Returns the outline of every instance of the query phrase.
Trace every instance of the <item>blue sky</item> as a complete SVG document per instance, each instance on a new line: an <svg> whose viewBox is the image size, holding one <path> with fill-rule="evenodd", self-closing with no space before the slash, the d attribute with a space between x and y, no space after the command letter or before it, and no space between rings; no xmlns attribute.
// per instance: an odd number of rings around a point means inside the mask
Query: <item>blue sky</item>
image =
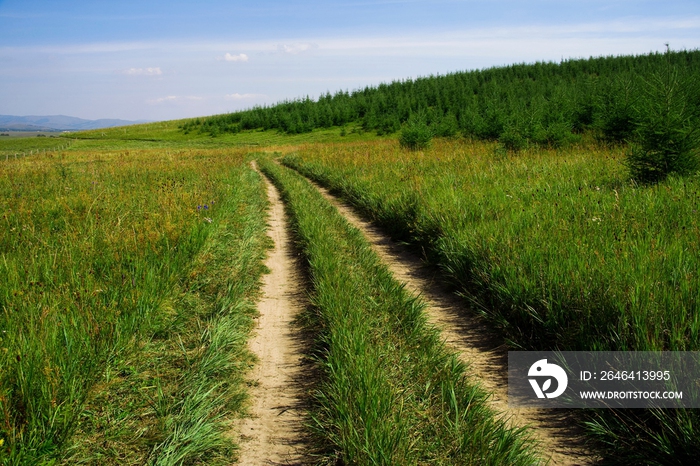
<svg viewBox="0 0 700 466"><path fill-rule="evenodd" d="M350 90L393 80L508 64L606 55L637 54L664 50L664 43L670 43L672 49L700 49L700 1L581 0L577 1L452 0L245 1L199 0L140 1L0 0L0 114L31 115L63 114L91 119L110 118L161 120L221 113L308 95L314 98L325 91Z"/></svg>

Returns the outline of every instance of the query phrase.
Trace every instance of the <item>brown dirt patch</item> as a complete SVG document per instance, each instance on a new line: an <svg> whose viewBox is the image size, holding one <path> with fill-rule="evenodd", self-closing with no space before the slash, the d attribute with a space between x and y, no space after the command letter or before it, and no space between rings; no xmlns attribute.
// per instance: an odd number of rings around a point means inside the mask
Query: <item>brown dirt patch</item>
<svg viewBox="0 0 700 466"><path fill-rule="evenodd" d="M283 204L275 187L265 179L271 205L268 234L275 243L265 263L270 272L263 277L262 298L258 305L259 315L249 347L259 360L249 376L251 383L249 417L242 419L238 426L238 433L240 448L239 465L292 465L311 464L306 432L303 425L306 408L305 386L308 382L309 364L304 361L304 343L293 321L305 306L303 288L290 238Z"/></svg>

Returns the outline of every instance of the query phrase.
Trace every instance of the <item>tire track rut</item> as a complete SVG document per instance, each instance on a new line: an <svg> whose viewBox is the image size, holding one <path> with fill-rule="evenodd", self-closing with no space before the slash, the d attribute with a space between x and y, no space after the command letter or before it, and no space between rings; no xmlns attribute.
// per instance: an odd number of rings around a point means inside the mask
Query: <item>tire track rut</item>
<svg viewBox="0 0 700 466"><path fill-rule="evenodd" d="M529 427L530 434L538 443L543 456L551 466L595 465L595 460L583 444L583 434L573 423L568 412L561 410L547 410L527 408L512 409L507 406L507 347L492 334L481 319L466 311L464 304L459 297L442 289L438 274L424 266L420 258L392 240L374 225L358 216L352 207L330 194L328 190L312 182L327 200L331 202L350 223L362 232L396 279L404 283L409 291L422 297L427 304L426 311L429 322L437 327L447 344L457 352L461 360L469 365L469 375L476 377L486 391L491 394L491 404L495 411L506 417L511 425L519 427Z"/></svg>
<svg viewBox="0 0 700 466"><path fill-rule="evenodd" d="M249 376L251 383L249 416L239 422L237 435L240 447L239 460L237 464L254 466L265 465L303 465L312 463L309 454L309 446L303 425L306 408L305 387L309 379L310 364L303 362L305 344L299 336L300 332L294 325L294 320L305 306L304 291L293 250L283 204L277 189L261 174L266 184L268 196L271 203L268 234L275 244L265 263L270 272L263 276L262 297L258 304L259 315L249 347L258 358L258 362ZM259 172L253 163L252 168Z"/></svg>

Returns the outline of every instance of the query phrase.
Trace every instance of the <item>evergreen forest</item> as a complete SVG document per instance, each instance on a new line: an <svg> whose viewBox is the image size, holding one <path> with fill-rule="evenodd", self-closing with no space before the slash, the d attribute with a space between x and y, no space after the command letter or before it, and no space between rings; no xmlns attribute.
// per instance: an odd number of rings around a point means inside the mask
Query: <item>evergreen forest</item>
<svg viewBox="0 0 700 466"><path fill-rule="evenodd" d="M268 130L275 129L286 134L306 133L321 128L352 126L355 131L375 132L379 135L392 134L408 124L420 123L427 126L433 136L451 137L460 135L481 140L497 140L510 150L518 150L532 144L554 148L574 142L588 131L604 142L621 143L633 141L662 101L662 116L684 127L695 126L700 114L700 89L697 78L700 74L700 50L669 51L637 56L615 56L515 65L396 81L356 90L323 94L316 100L309 98L287 100L271 106L259 106L239 112L189 120L180 127L185 133L198 132L213 136L255 129Z"/></svg>

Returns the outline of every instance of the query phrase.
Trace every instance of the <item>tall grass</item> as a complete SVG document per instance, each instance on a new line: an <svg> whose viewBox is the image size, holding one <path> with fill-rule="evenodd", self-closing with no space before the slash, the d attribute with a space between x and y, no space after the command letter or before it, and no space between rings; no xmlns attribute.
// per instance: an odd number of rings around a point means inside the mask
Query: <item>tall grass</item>
<svg viewBox="0 0 700 466"><path fill-rule="evenodd" d="M308 262L315 313L311 319L318 334L318 355L323 374L315 399L317 408L313 417L316 432L343 464L409 465L413 464L530 465L538 462L524 432L507 428L486 405L486 394L467 378L468 369L446 350L437 332L426 325L421 303L391 277L360 232L354 228L307 182L298 175L267 160L260 163L261 167L280 189L292 218L292 223L305 258Z"/></svg>
<svg viewBox="0 0 700 466"><path fill-rule="evenodd" d="M163 430L166 435L162 442L154 446L148 462L155 465L175 465L201 460L203 464L229 464L231 450L224 448L231 442L225 432L230 429L224 421L242 413L245 397L243 378L253 359L246 346L248 335L253 325L252 317L255 313L254 300L257 296L260 277L264 269L262 261L270 241L264 233L267 226L265 216L261 215L267 204L266 192L258 174L247 168L235 179L221 208L226 212L214 220L219 224L195 262L195 266L185 282L185 291L179 300L183 304L167 335L160 338L169 343L170 362L166 366L176 378L169 391L160 398L170 402ZM186 370L180 369L183 362L182 349L186 350Z"/></svg>
<svg viewBox="0 0 700 466"><path fill-rule="evenodd" d="M338 192L395 235L421 248L475 308L500 328L513 346L526 349L599 350L699 350L700 310L698 306L700 243L700 178L670 178L657 185L643 188L628 180L623 162L625 148L612 149L592 144L561 150L526 150L516 156L500 153L494 144L441 141L428 151L407 152L388 142L348 145L308 146L285 158L283 162ZM642 455L655 464L679 462L700 445L696 431L686 428L698 417L691 413L666 411L660 414L630 413L602 413L590 424L607 446L604 451L622 463Z"/></svg>
<svg viewBox="0 0 700 466"><path fill-rule="evenodd" d="M458 286L470 293L474 303L506 332L517 346L536 349L697 350L700 325L698 306L698 238L700 234L698 178L673 178L656 187L638 187L624 177L623 149L609 149L593 145L562 150L527 151L516 157L497 155L492 144L441 141L431 152L404 152L391 143L361 144L350 146L309 146L283 161L337 191L396 234L422 245Z"/></svg>
<svg viewBox="0 0 700 466"><path fill-rule="evenodd" d="M175 155L164 151L52 153L0 165L0 206L4 228L0 229L0 388L0 454L3 464L31 464L59 457L76 428L86 402L97 385L125 355L141 347L141 341L148 338L167 321L168 299L217 224L223 204L225 199L234 183L239 183L243 155L184 150Z"/></svg>

